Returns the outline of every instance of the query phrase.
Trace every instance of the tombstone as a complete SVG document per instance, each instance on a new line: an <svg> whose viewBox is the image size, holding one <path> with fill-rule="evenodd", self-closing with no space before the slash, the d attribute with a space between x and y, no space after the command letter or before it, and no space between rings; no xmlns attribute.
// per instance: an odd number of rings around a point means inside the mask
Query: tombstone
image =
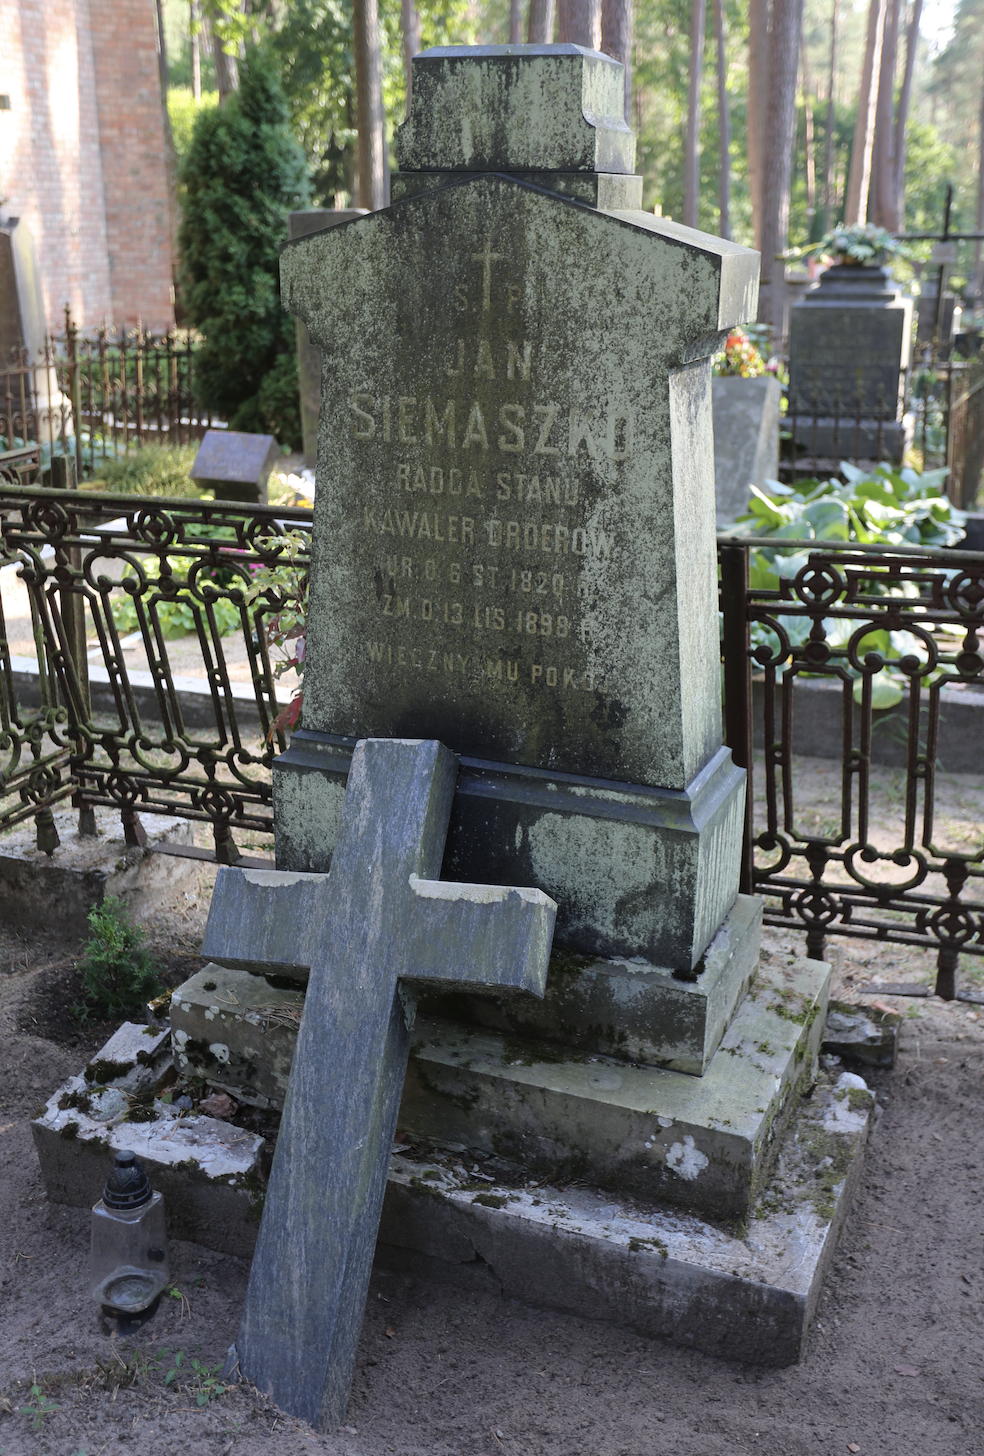
<svg viewBox="0 0 984 1456"><path fill-rule="evenodd" d="M758 258L749 250L637 210L642 182L631 174L635 140L624 124L622 68L601 54L565 46L437 48L414 58L413 111L396 136L401 172L392 178L394 206L284 247L281 294L324 357L303 727L275 768L277 856L283 868L328 869L352 745L365 734L436 736L463 756L444 869L447 878L539 885L558 902L557 943L594 954L640 956L690 973L734 901L743 821L744 777L722 745L709 360L731 327L755 315Z"/></svg>
<svg viewBox="0 0 984 1456"><path fill-rule="evenodd" d="M222 430L210 430L204 435L190 473L191 477L199 487L213 489L216 501L242 501L255 504L266 502L268 478L281 450L274 436Z"/></svg>
<svg viewBox="0 0 984 1456"><path fill-rule="evenodd" d="M9 218L0 225L0 365L9 359L12 350L25 351L29 360L43 359L45 338L45 314L39 267L33 238L25 223L17 218Z"/></svg>
<svg viewBox="0 0 984 1456"><path fill-rule="evenodd" d="M794 421L795 443L801 454L834 459L841 457L901 461L907 441L902 412L911 347L912 300L904 296L888 268L838 263L825 271L818 282L790 311L789 360L789 417Z"/></svg>
<svg viewBox="0 0 984 1456"><path fill-rule="evenodd" d="M321 389L321 352L312 345L304 322L298 317L296 325L298 374L304 465L313 468L317 461L318 418ZM309 209L288 213L288 239L296 240L317 231L342 224L365 214L366 209Z"/></svg>
<svg viewBox="0 0 984 1456"><path fill-rule="evenodd" d="M438 878L458 765L452 753L437 742L361 741L355 749L331 873L327 876L236 869L219 871L205 939L206 954L225 954L239 918L257 910L264 921L308 933L310 972L299 1035L237 1343L239 1370L283 1408L323 1430L337 1427L345 1414L409 1049L416 988L431 982L543 994L556 907L541 891L443 883Z"/></svg>
<svg viewBox="0 0 984 1456"><path fill-rule="evenodd" d="M766 481L778 478L781 386L773 375L759 377L717 376L712 379L716 520L719 531L734 523L748 508L751 484L763 489Z"/></svg>

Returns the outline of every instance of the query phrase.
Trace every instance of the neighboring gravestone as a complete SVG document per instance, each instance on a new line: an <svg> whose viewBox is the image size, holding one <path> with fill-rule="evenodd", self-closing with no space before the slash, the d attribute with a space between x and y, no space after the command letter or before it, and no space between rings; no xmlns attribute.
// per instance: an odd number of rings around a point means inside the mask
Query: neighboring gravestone
<svg viewBox="0 0 984 1456"><path fill-rule="evenodd" d="M454 754L437 742L360 741L354 752L331 875L319 876L226 868L219 872L205 936L206 953L222 958L242 913L259 904L263 915L309 938L310 977L237 1344L239 1369L282 1408L323 1430L336 1428L345 1415L406 1067L415 1008L414 986L434 983L543 994L556 907L541 891L446 883L438 879L457 772Z"/></svg>
<svg viewBox="0 0 984 1456"><path fill-rule="evenodd" d="M905 381L911 350L912 300L903 296L888 268L839 263L826 271L815 286L790 311L789 350L789 417L795 421L795 443L801 453L828 458L880 458L900 463L906 445L902 415Z"/></svg>
<svg viewBox="0 0 984 1456"><path fill-rule="evenodd" d="M755 315L758 256L746 249L639 211L597 206L637 196L633 138L623 122L623 69L604 55L567 46L436 49L414 58L413 114L397 134L396 205L283 248L281 296L325 354L303 728L276 770L278 864L327 868L351 744L366 733L436 736L465 756L445 864L450 877L540 884L559 902L558 942L602 954L636 954L690 971L735 899L745 780L722 747L709 359L730 327Z"/></svg>
<svg viewBox="0 0 984 1456"><path fill-rule="evenodd" d="M299 394L302 429L304 465L313 468L317 461L318 420L321 390L321 352L311 344L307 329L302 319L298 318L296 324ZM288 213L288 238L293 241L317 232L349 221L365 214L366 209L310 209Z"/></svg>
<svg viewBox="0 0 984 1456"><path fill-rule="evenodd" d="M267 501L267 480L281 450L274 436L222 430L207 430L203 438L190 473L191 477L200 487L214 489L215 500L258 503Z"/></svg>
<svg viewBox="0 0 984 1456"><path fill-rule="evenodd" d="M719 376L712 379L716 516L719 530L733 523L747 510L751 483L762 489L767 481L778 477L781 386L773 375L759 377Z"/></svg>
<svg viewBox="0 0 984 1456"><path fill-rule="evenodd" d="M39 269L33 237L22 220L9 217L0 227L0 367L10 360L12 350L24 350L30 362L44 357L45 329L44 303Z"/></svg>

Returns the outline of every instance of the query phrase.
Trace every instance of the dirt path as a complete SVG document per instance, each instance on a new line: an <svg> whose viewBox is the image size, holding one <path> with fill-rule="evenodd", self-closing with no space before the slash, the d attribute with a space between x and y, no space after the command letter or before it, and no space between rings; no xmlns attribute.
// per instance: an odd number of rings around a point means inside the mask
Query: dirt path
<svg viewBox="0 0 984 1456"><path fill-rule="evenodd" d="M323 1439L284 1416L254 1391L239 1389L197 1405L205 1391L189 1362L215 1367L234 1338L248 1271L245 1263L186 1243L171 1246L177 1297L136 1337L121 1341L104 1333L85 1291L89 1213L47 1205L28 1124L41 1099L103 1039L104 1029L80 1037L62 1009L73 996L71 961L78 947L41 934L21 940L8 932L0 938L0 1406L0 1452L96 1456L131 1441L150 1456L297 1456L301 1453L453 1453L457 1456L726 1456L745 1451L777 1456L910 1456L979 1456L984 1449L984 1341L980 1302L984 1279L984 1021L964 1004L910 1003L899 1067L871 1075L883 1112L801 1366L763 1371L704 1356L597 1323L531 1310L479 1287L467 1291L397 1275L374 1276L346 1430ZM845 993L876 974L893 981L930 974L925 956L855 944L833 951L838 988ZM205 870L198 899L154 924L154 938L173 979L193 970L211 878ZM34 1422L18 1408L38 1402L29 1390L35 1372L45 1401L59 1407ZM177 1377L164 1384L178 1350L184 1353ZM774 951L800 942L772 933Z"/></svg>

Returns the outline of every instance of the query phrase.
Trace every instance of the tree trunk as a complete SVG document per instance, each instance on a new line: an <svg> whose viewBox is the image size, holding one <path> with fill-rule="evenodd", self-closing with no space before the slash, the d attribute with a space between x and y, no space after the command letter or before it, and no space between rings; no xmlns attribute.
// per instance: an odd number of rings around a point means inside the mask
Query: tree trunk
<svg viewBox="0 0 984 1456"><path fill-rule="evenodd" d="M699 204L701 92L706 9L705 0L691 0L690 57L687 126L685 143L683 224L696 229L698 225Z"/></svg>
<svg viewBox="0 0 984 1456"><path fill-rule="evenodd" d="M166 184L167 192L170 251L172 263L172 273L177 274L178 250L179 210L177 186L178 176L178 164L168 106L169 71L167 58L162 0L156 0L157 34Z"/></svg>
<svg viewBox="0 0 984 1456"><path fill-rule="evenodd" d="M879 78L872 169L872 218L876 224L893 232L898 230L898 198L896 180L894 109L894 89L899 21L900 0L887 0L884 37Z"/></svg>
<svg viewBox="0 0 984 1456"><path fill-rule="evenodd" d="M631 112L631 86L633 19L633 0L602 0L601 19L601 50L620 62L624 68L625 90L625 121L630 124Z"/></svg>
<svg viewBox="0 0 984 1456"><path fill-rule="evenodd" d="M769 88L769 44L770 0L749 0L749 45L746 138L749 189L751 198L755 248L762 250L763 195L762 186L764 172L765 122Z"/></svg>
<svg viewBox="0 0 984 1456"><path fill-rule="evenodd" d="M905 69L899 97L895 128L895 164L896 212L900 230L904 225L904 193L906 134L912 80L919 39L919 26L924 0L914 0L907 36Z"/></svg>
<svg viewBox="0 0 984 1456"><path fill-rule="evenodd" d="M730 112L727 85L727 67L723 0L714 0L714 16L717 56L718 115L719 139L719 235L725 239L731 239L730 222Z"/></svg>
<svg viewBox="0 0 984 1456"><path fill-rule="evenodd" d="M191 62L191 75L193 98L196 106L201 104L201 72L200 43L196 12L195 0L189 0L189 19Z"/></svg>
<svg viewBox="0 0 984 1456"><path fill-rule="evenodd" d="M838 0L833 0L831 23L830 74L825 141L823 207L824 211L823 232L832 227L833 205L833 182L834 141L836 126L836 73Z"/></svg>
<svg viewBox="0 0 984 1456"><path fill-rule="evenodd" d="M219 105L223 106L239 86L238 65L235 56L227 53L223 48L210 17L208 26L215 70L216 84L219 96Z"/></svg>
<svg viewBox="0 0 984 1456"><path fill-rule="evenodd" d="M421 33L420 18L413 0L402 0L401 9L407 116L410 114L412 95L412 57L420 52L421 45Z"/></svg>
<svg viewBox="0 0 984 1456"><path fill-rule="evenodd" d="M870 0L867 36L845 204L844 224L849 225L866 222L878 92L876 80L880 73L881 57L884 35L887 0Z"/></svg>
<svg viewBox="0 0 984 1456"><path fill-rule="evenodd" d="M982 86L979 120L977 205L976 214L976 230L978 234L984 233L984 86ZM984 294L984 267L982 267L982 242L979 236L975 241L974 250L974 286L976 299L979 304Z"/></svg>
<svg viewBox="0 0 984 1456"><path fill-rule="evenodd" d="M560 43L570 43L597 50L600 46L601 34L601 0L557 0L558 22L558 39Z"/></svg>
<svg viewBox="0 0 984 1456"><path fill-rule="evenodd" d="M785 286L783 254L787 246L795 128L795 105L799 60L803 0L773 0L768 58L770 84L765 122L765 147L762 184L762 257L760 283L759 318L770 326L774 349L781 349L784 323Z"/></svg>
<svg viewBox="0 0 984 1456"><path fill-rule="evenodd" d="M359 174L359 205L371 211L385 206L384 149L384 125L381 84L381 60L377 0L355 0L353 8L353 23L356 79Z"/></svg>
<svg viewBox="0 0 984 1456"><path fill-rule="evenodd" d="M808 58L805 40L801 39L803 96L804 102L805 151L805 165L807 204L807 212L811 219L811 228L816 209L816 185L815 170L814 125Z"/></svg>
<svg viewBox="0 0 984 1456"><path fill-rule="evenodd" d="M527 39L529 44L551 44L553 39L555 16L555 0L530 0L529 6Z"/></svg>
<svg viewBox="0 0 984 1456"><path fill-rule="evenodd" d="M515 45L522 43L522 0L510 0L509 43Z"/></svg>

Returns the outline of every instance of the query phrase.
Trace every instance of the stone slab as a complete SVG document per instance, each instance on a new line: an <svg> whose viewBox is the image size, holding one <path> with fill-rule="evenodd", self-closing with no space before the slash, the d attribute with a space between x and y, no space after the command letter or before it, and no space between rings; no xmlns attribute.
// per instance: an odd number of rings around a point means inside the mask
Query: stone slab
<svg viewBox="0 0 984 1456"><path fill-rule="evenodd" d="M429 1280L482 1285L523 1303L627 1327L716 1355L769 1365L791 1364L802 1356L822 1282L858 1181L874 1110L871 1096L823 1079L811 1098L800 1101L784 1137L773 1174L744 1228L733 1233L676 1209L644 1203L588 1187L565 1188L552 1182L533 1190L472 1178L455 1150L431 1149L424 1161L407 1149L390 1161L375 1267L422 1272ZM240 1142L240 1130L210 1119L195 1119L206 1142L175 1141L174 1119L160 1108L160 1128L140 1146L140 1158L153 1164L153 1186L165 1187L169 1234L246 1258L254 1246L263 1196L257 1137ZM82 1079L66 1081L33 1131L49 1199L75 1206L89 1207L100 1195L110 1152L131 1145L138 1128L88 1128L83 1136L64 1137L56 1100ZM203 1149L214 1154L204 1166L199 1160ZM224 1132L225 1154L214 1157Z"/></svg>
<svg viewBox="0 0 984 1456"><path fill-rule="evenodd" d="M492 877L502 884L538 884L559 905L554 944L585 955L636 957L688 973L695 967L734 902L738 879L745 800L745 774L722 748L682 792L582 777L462 757L441 877L469 881ZM330 867L354 740L301 728L272 768L277 865L284 870L322 873ZM217 947L205 952L224 960Z"/></svg>
<svg viewBox="0 0 984 1456"><path fill-rule="evenodd" d="M262 1183L259 1172L263 1139L228 1123L204 1116L184 1116L158 1100L140 1102L139 1115L147 1120L129 1120L134 1107L120 1085L109 1087L121 1105L114 1114L109 1093L97 1095L81 1075L63 1083L32 1122L31 1128L49 1201L89 1207L99 1199L115 1152L131 1148L143 1162L153 1187L164 1195L168 1232L173 1237L195 1241L246 1258L255 1244L262 1204Z"/></svg>
<svg viewBox="0 0 984 1456"><path fill-rule="evenodd" d="M827 1004L830 969L825 963L791 958L788 964L764 966L739 1009L704 1077L590 1057L565 1055L557 1049L442 1022L418 1019L398 1124L413 1138L485 1149L542 1175L581 1179L649 1199L683 1205L715 1219L744 1219L768 1176L777 1141L801 1091L814 1077Z"/></svg>
<svg viewBox="0 0 984 1456"><path fill-rule="evenodd" d="M266 503L268 478L281 450L274 436L236 431L206 430L189 475L198 485L214 489L215 500L240 500Z"/></svg>
<svg viewBox="0 0 984 1456"><path fill-rule="evenodd" d="M753 897L740 895L696 968L693 979L684 979L667 969L636 960L597 961L555 952L552 957L543 1001L482 997L463 992L421 995L418 1012L527 1039L539 1039L581 1051L702 1076L758 968L763 902Z"/></svg>
<svg viewBox="0 0 984 1456"><path fill-rule="evenodd" d="M171 1059L171 1041L166 1027L147 1023L124 1022L103 1047L86 1065L82 1076L86 1086L113 1086L133 1096L158 1086Z"/></svg>
<svg viewBox="0 0 984 1456"><path fill-rule="evenodd" d="M722 376L711 378L714 443L716 516L719 531L733 523L747 510L750 497L750 483L762 489L766 481L778 479L779 453L779 419L782 391L778 379L768 376L750 379Z"/></svg>
<svg viewBox="0 0 984 1456"><path fill-rule="evenodd" d="M0 837L0 923L34 928L40 924L74 936L88 933L87 915L108 896L120 897L134 920L144 920L197 884L199 862L155 851L163 847L193 844L192 821L166 816L139 816L149 838L142 848L125 844L118 810L96 809L97 837L79 836L77 810L56 806L52 812L60 842L51 857L36 848L35 824L31 820Z"/></svg>
<svg viewBox="0 0 984 1456"><path fill-rule="evenodd" d="M878 1067L895 1067L903 1016L897 1013L884 1011L869 1005L860 1006L838 1001L831 1001L828 1006L823 1038L823 1052Z"/></svg>
<svg viewBox="0 0 984 1456"><path fill-rule="evenodd" d="M412 57L412 102L409 117L396 130L396 150L400 170L517 170L634 172L636 138L624 121L624 74L622 66L607 55L572 44L549 45L434 47Z"/></svg>
<svg viewBox="0 0 984 1456"><path fill-rule="evenodd" d="M511 167L508 174L529 185L560 194L603 211L642 210L643 180L642 175L596 172L578 172L518 171ZM448 171L419 171L415 172L394 173L391 177L391 201L396 203L460 179L460 173Z"/></svg>
<svg viewBox="0 0 984 1456"><path fill-rule="evenodd" d="M304 1000L300 987L289 988L281 978L271 978L211 963L177 988L170 1001L170 1024L175 1066L181 1075L202 1080L255 1107L283 1109Z"/></svg>

